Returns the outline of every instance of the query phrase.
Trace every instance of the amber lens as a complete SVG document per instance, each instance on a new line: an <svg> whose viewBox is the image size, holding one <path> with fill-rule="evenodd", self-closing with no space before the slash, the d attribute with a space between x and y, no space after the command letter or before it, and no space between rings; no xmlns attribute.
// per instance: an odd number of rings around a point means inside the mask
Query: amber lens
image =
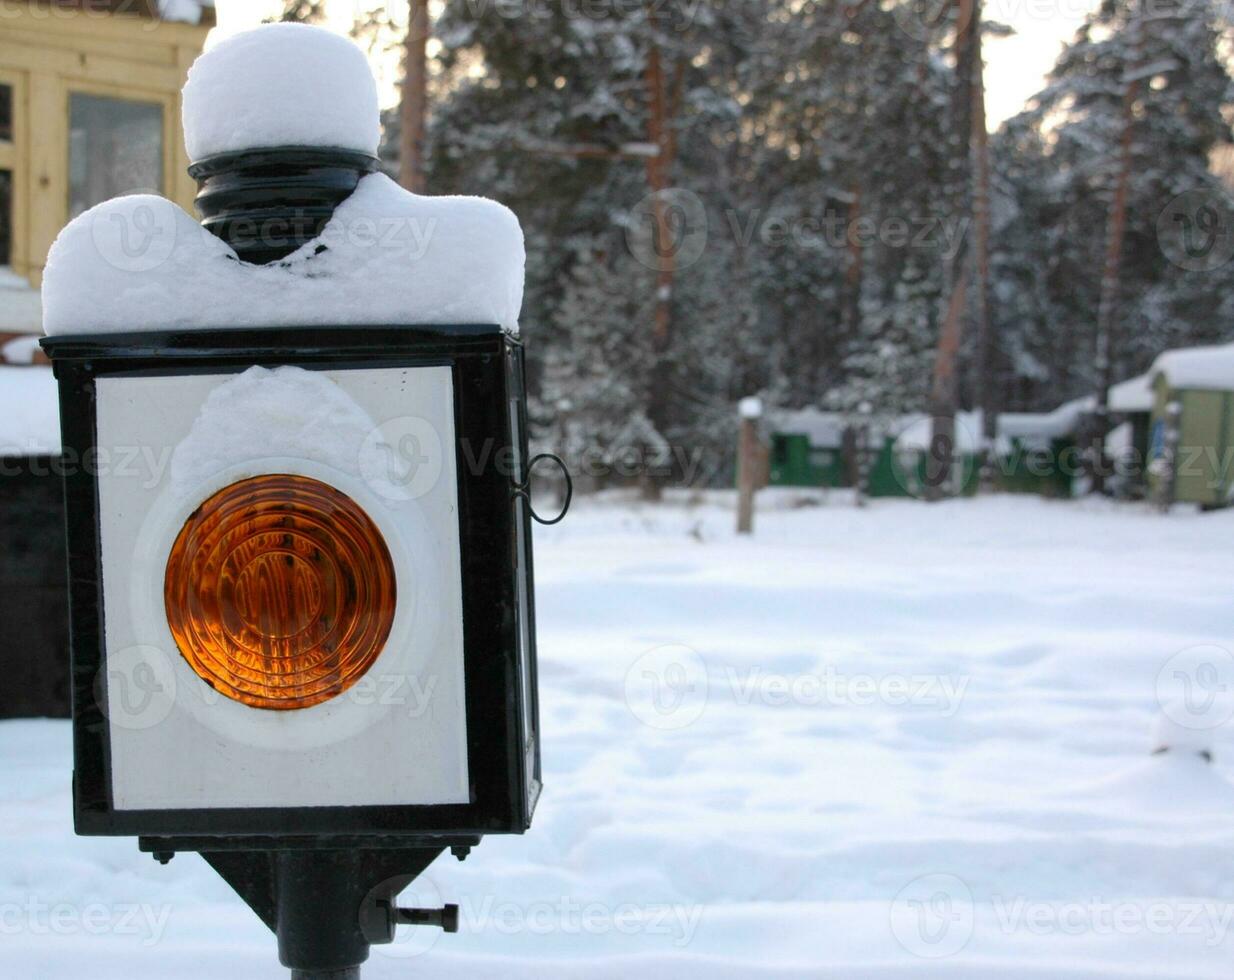
<svg viewBox="0 0 1234 980"><path fill-rule="evenodd" d="M276 710L300 709L327 701L351 687L374 663L390 634L396 602L395 572L385 540L371 519L351 498L321 481L294 475L263 475L232 484L210 497L186 522L171 551L165 577L165 603L168 622L179 651L198 676L222 694L252 707Z"/></svg>

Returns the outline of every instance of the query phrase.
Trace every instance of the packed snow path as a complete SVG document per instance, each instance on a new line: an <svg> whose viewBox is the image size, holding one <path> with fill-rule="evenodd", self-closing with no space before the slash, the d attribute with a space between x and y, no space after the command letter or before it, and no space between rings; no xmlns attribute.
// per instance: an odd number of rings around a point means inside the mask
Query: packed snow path
<svg viewBox="0 0 1234 980"><path fill-rule="evenodd" d="M404 904L460 903L462 934L406 933L404 944L374 950L365 978L940 978L1228 978L1234 951L1234 752L1231 723L1214 730L1215 765L1185 751L1149 756L1154 720L1181 684L1226 685L1221 650L1200 651L1217 675L1195 674L1196 645L1234 646L1229 550L1234 514L1159 516L1138 508L1002 497L937 505L877 501L862 511L840 504L760 513L754 539L735 539L730 498L689 508L680 500L658 508L584 499L563 526L536 532L546 793L526 839L487 839L464 864L442 857ZM93 980L284 978L270 934L198 857L181 855L162 869L128 840L74 839L70 825L68 725L57 722L0 723L0 976L62 980L88 971Z"/></svg>

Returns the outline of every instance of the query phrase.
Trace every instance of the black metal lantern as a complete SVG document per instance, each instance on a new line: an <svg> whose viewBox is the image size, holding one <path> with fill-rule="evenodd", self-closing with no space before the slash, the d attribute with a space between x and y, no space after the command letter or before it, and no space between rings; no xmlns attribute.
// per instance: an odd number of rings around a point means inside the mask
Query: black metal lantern
<svg viewBox="0 0 1234 980"><path fill-rule="evenodd" d="M66 473L73 692L75 824L80 835L138 835L140 847L164 862L180 851L200 852L278 935L282 962L303 976L355 976L372 943L390 942L398 922L456 928L458 910L398 910L396 894L447 847L462 859L484 834L520 834L529 828L540 788L528 442L523 346L496 324L183 330L60 335L43 341L59 379L64 449L81 464ZM312 238L369 165L352 153L293 149L234 155L196 168L210 229L251 259L270 262ZM307 401L288 405L268 395L284 382ZM299 404L325 406L309 432L296 412ZM291 238L271 242L270 227Z"/></svg>

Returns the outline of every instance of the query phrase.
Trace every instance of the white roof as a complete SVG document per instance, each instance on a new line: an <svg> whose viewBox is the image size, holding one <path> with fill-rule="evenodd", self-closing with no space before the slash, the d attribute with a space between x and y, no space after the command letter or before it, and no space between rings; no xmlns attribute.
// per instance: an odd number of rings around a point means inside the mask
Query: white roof
<svg viewBox="0 0 1234 980"><path fill-rule="evenodd" d="M925 452L929 450L933 439L933 418L923 413L903 417L891 427L892 433L899 429L894 448L898 451L914 451ZM980 451L982 443L982 415L980 411L956 413L954 429L955 450L962 454L972 454Z"/></svg>
<svg viewBox="0 0 1234 980"><path fill-rule="evenodd" d="M27 367L0 366L0 455L43 455L60 453L61 444L57 387L50 367L41 366Z"/></svg>
<svg viewBox="0 0 1234 980"><path fill-rule="evenodd" d="M1112 386L1109 393L1109 407L1111 411L1118 413L1143 412L1151 411L1154 401L1150 374L1146 373Z"/></svg>
<svg viewBox="0 0 1234 980"><path fill-rule="evenodd" d="M772 414L771 419L774 428L778 433L807 436L812 446L823 447L837 447L841 445L844 430L851 422L843 413L825 412L812 408L796 410L781 410Z"/></svg>
<svg viewBox="0 0 1234 980"><path fill-rule="evenodd" d="M1105 444L1107 452L1116 455L1120 455L1130 452L1134 447L1134 430L1131 422L1124 422L1111 430L1106 437Z"/></svg>
<svg viewBox="0 0 1234 980"><path fill-rule="evenodd" d="M1234 391L1234 343L1222 345L1202 346L1163 352L1154 362L1149 374L1153 379L1163 374L1172 389L1200 389Z"/></svg>
<svg viewBox="0 0 1234 980"><path fill-rule="evenodd" d="M214 0L158 0L159 15L165 20L197 24L201 21L203 8L215 6Z"/></svg>
<svg viewBox="0 0 1234 980"><path fill-rule="evenodd" d="M1082 416L1095 409L1095 398L1090 395L1065 403L1049 413L1006 413L998 416L998 436L1003 439L1016 438L1058 438L1074 433Z"/></svg>
<svg viewBox="0 0 1234 980"><path fill-rule="evenodd" d="M42 333L42 310L39 292L31 287L27 280L19 276L8 266L0 266L0 332Z"/></svg>

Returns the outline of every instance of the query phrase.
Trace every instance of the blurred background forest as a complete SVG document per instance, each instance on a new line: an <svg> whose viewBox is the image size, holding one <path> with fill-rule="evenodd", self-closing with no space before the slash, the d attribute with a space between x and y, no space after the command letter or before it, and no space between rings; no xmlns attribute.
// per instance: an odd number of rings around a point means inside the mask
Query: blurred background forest
<svg viewBox="0 0 1234 980"><path fill-rule="evenodd" d="M881 415L985 408L989 435L997 412L1047 410L1080 395L1103 397L1109 384L1143 371L1162 350L1234 338L1234 244L1227 181L1233 98L1226 8L1210 0L1105 0L1089 14L1025 109L987 134L982 41L1009 31L979 0L577 0L411 0L410 11L378 6L357 18L353 32L378 58L400 57L405 66L402 105L388 111L384 158L409 187L492 196L516 210L527 235L528 279L522 326L531 343L535 413L542 435L608 450L686 445L725 454L733 441L735 400L756 393L775 406L851 412L865 402ZM292 0L284 19L321 21L324 4Z"/></svg>

